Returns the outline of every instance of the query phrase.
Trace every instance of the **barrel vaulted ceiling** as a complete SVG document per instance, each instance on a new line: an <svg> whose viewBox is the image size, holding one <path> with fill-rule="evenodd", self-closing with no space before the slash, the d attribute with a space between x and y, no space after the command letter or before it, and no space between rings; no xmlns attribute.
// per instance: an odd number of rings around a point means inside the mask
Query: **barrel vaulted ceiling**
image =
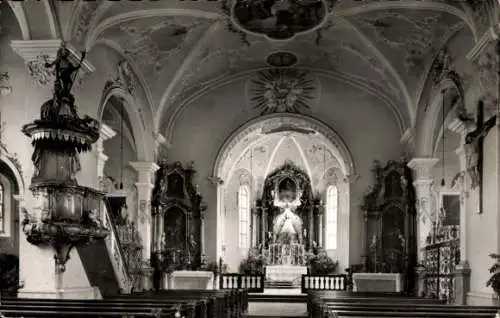
<svg viewBox="0 0 500 318"><path fill-rule="evenodd" d="M470 48L485 31L489 24L491 0L476 1L468 0L324 0L335 3L325 19L314 31L301 33L287 41L273 41L267 37L244 32L234 25L231 12L233 0L207 1L160 0L156 1L90 1L58 2L58 9L65 39L78 48L89 48L98 44L108 45L119 52L128 60L148 95L158 129L163 124L164 118L185 102L190 95L208 90L213 85L267 66L266 57L274 51L289 51L299 57L297 66L333 76L380 95L397 109L398 115L406 128L411 127L415 122L422 87L429 75L429 67L439 51L455 33L462 31L471 35Z"/></svg>

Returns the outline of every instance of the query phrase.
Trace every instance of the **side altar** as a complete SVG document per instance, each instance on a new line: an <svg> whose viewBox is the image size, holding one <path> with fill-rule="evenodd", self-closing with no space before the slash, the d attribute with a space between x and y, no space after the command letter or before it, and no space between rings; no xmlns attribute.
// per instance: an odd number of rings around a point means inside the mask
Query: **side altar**
<svg viewBox="0 0 500 318"><path fill-rule="evenodd" d="M256 201L253 209L251 225L252 247L258 249L264 259L266 279L266 283L271 284L277 283L281 284L296 285L300 284L301 275L307 274L306 257L306 252L313 248L320 239L322 232L319 227L321 214L319 200L314 199L310 180L307 174L291 162L285 162L285 164L268 175L264 183L261 198Z"/></svg>
<svg viewBox="0 0 500 318"><path fill-rule="evenodd" d="M415 269L417 258L416 233L416 215L415 192L413 187L411 170L405 161L389 161L385 167L381 166L379 162L375 161L373 171L375 179L375 183L364 197L362 208L364 212L365 228L365 260L363 273L353 273L353 280L354 290L362 292L401 292L413 294L415 286Z"/></svg>
<svg viewBox="0 0 500 318"><path fill-rule="evenodd" d="M203 264L204 215L206 208L201 196L192 181L195 173L193 163L185 169L180 162L169 164L161 161L156 177L152 201L152 210L154 223L153 238L152 266L154 270L153 279L155 289L207 289L213 287L213 273L202 270Z"/></svg>

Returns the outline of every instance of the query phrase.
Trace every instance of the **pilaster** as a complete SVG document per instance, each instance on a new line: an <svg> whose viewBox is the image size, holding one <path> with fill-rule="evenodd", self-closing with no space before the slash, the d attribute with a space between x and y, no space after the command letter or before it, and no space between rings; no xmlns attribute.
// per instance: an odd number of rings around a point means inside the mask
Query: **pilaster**
<svg viewBox="0 0 500 318"><path fill-rule="evenodd" d="M138 173L138 182L134 183L137 189L138 208L139 214L137 226L142 239L143 248L142 253L143 268L142 271L143 275L142 288L146 290L152 289L152 272L150 266L150 261L151 253L154 248L152 245L153 241L152 239L153 225L151 214L151 196L154 185L153 181L155 172L160 168L155 162L130 162L130 164Z"/></svg>
<svg viewBox="0 0 500 318"><path fill-rule="evenodd" d="M419 250L418 257L418 261L420 264L423 260L423 253L421 252L426 243L426 239L432 227L432 223L431 219L432 213L432 187L434 180L432 173L432 169L440 159L435 158L414 158L407 164L414 172L414 180L413 184L416 190L417 212L417 249Z"/></svg>
<svg viewBox="0 0 500 318"><path fill-rule="evenodd" d="M454 275L455 275L454 290L454 295L455 299L454 300L456 305L465 305L467 301L467 294L470 290L470 279L471 269L467 261L464 261L457 265L456 264Z"/></svg>
<svg viewBox="0 0 500 318"><path fill-rule="evenodd" d="M45 63L54 61L57 55L57 51L61 47L62 41L61 39L48 39L46 40L15 40L11 42L11 46L14 51L23 58L33 79L35 84L39 86L45 86L53 83L55 78L52 70L45 67ZM79 83L86 74L92 73L95 69L88 60L84 60L80 70L75 81L75 84ZM81 55L77 52L75 48L68 44L65 44L70 53L70 61L76 64L80 62Z"/></svg>
<svg viewBox="0 0 500 318"><path fill-rule="evenodd" d="M4 97L11 93L12 88L9 84L8 82L9 80L9 76L7 72L1 72L0 70L0 96Z"/></svg>
<svg viewBox="0 0 500 318"><path fill-rule="evenodd" d="M105 164L108 159L108 156L104 154L104 147L103 145L104 141L108 140L116 136L116 132L112 128L105 124L101 124L99 138L97 142L96 141L95 153L97 164L97 176L100 188L100 190L104 190L104 170Z"/></svg>
<svg viewBox="0 0 500 318"><path fill-rule="evenodd" d="M213 187L216 187L217 193L217 205L216 228L216 244L215 259L219 259L224 257L225 244L224 239L225 234L224 227L224 221L225 217L224 208L225 210L224 201L224 182L220 177L216 176L207 177L207 179Z"/></svg>

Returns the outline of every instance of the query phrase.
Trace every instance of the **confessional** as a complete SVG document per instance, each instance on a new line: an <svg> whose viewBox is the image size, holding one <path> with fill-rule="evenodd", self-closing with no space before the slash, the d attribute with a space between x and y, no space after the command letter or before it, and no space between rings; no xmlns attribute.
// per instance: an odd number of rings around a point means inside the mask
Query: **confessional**
<svg viewBox="0 0 500 318"><path fill-rule="evenodd" d="M414 288L414 268L416 264L417 247L416 242L416 200L411 171L405 161L390 161L383 167L379 162L375 160L373 171L375 181L373 187L364 197L362 208L364 212L365 230L365 272L378 273L399 273L403 275L404 292L412 292Z"/></svg>
<svg viewBox="0 0 500 318"><path fill-rule="evenodd" d="M201 197L192 181L196 171L191 165L185 169L179 161L171 164L162 161L156 175L155 186L153 190L151 206L154 222L152 258L152 264L157 276L154 280L158 283L159 277L163 277L163 273L179 270L196 270L200 268L202 259L201 254L202 249L201 245L202 241L201 237L202 215L205 209Z"/></svg>

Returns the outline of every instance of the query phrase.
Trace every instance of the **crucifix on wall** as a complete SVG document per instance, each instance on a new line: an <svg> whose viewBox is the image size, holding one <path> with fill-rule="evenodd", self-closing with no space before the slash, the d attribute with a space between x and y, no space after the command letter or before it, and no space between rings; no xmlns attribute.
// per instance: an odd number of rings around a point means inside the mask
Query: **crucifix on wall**
<svg viewBox="0 0 500 318"><path fill-rule="evenodd" d="M489 131L496 125L496 115L489 119L488 121L484 122L484 102L479 100L477 112L476 129L467 134L465 139L465 144L467 164L467 171L470 177L472 190L479 186L479 213L482 213L483 209L483 187L482 183L483 179L483 169L484 147L484 140Z"/></svg>

